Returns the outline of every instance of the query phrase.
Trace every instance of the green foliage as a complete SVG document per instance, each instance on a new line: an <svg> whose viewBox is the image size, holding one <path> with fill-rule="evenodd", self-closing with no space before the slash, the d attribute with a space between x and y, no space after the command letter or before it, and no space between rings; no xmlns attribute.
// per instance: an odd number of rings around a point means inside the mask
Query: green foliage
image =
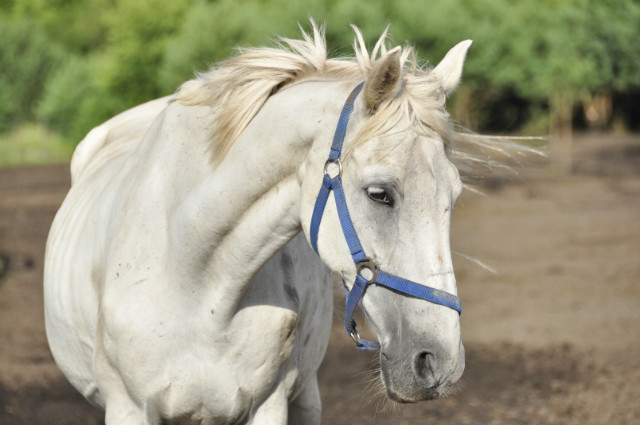
<svg viewBox="0 0 640 425"><path fill-rule="evenodd" d="M18 123L34 118L34 108L42 94L45 83L50 73L59 63L62 57L62 51L55 45L48 41L45 34L37 27L26 21L16 21L0 20L0 71L0 125L0 131L8 130Z"/></svg>
<svg viewBox="0 0 640 425"><path fill-rule="evenodd" d="M234 54L234 48L239 45L250 45L267 44L272 33L270 26L279 20L285 21L282 10L271 3L267 4L259 1L245 1L240 9L237 2L224 0L213 3L195 2L186 14L181 26L173 37L167 40L163 62L159 70L159 81L165 92L173 92L180 83L193 77L195 71L206 69L212 64ZM285 19L289 22L276 26L280 28L295 27L295 19Z"/></svg>
<svg viewBox="0 0 640 425"><path fill-rule="evenodd" d="M465 82L449 104L455 116L464 124L481 131L513 131L522 128L542 128L559 106L572 108L581 96L603 91L615 94L640 93L640 3L635 0L436 0L429 2L417 0L303 0L297 1L271 0L0 0L0 132L35 117L76 142L92 127L127 107L173 92L183 81L234 53L234 46L269 45L275 34L297 38L299 24L308 29L308 16L327 24L327 41L331 55L352 55L353 36L347 24L359 25L370 47L389 23L392 44L414 44L421 60L436 64L453 45L466 38L475 40L465 67Z"/></svg>
<svg viewBox="0 0 640 425"><path fill-rule="evenodd" d="M95 80L95 69L100 66L100 58L95 57L90 60L77 57L71 57L51 76L37 110L38 116L51 128L61 132L74 144L81 140L88 131L99 124L130 106L117 96L101 87Z"/></svg>
<svg viewBox="0 0 640 425"><path fill-rule="evenodd" d="M38 116L48 123L50 128L66 133L72 129L81 104L84 98L90 95L95 88L91 83L92 68L90 62L76 57L71 57L51 76L37 110Z"/></svg>
<svg viewBox="0 0 640 425"><path fill-rule="evenodd" d="M107 29L104 17L107 11L111 9L112 3L108 0L18 0L11 9L13 17L17 19L27 19L32 21L40 27L44 29L50 39L56 43L64 46L66 50L75 53L87 53L101 45Z"/></svg>
<svg viewBox="0 0 640 425"><path fill-rule="evenodd" d="M473 94L465 97L464 115L477 115L468 125L483 128L504 130L510 121L524 125L528 119L538 120L540 107L546 108L560 96L574 104L581 93L588 92L632 90L640 86L640 44L636 42L640 35L640 4L635 0L523 0L516 2L501 0L449 0L430 4L427 11L416 0L395 0L394 33L414 42L419 51L433 53L435 58L440 58L453 43L468 38L474 39L474 43L465 65L464 84ZM507 117L516 110L518 117Z"/></svg>
<svg viewBox="0 0 640 425"><path fill-rule="evenodd" d="M107 15L108 29L108 41L104 53L102 66L96 70L98 83L108 91L120 97L125 103L133 105L162 95L156 75L164 53L164 44L167 37L177 29L187 6L186 0L181 1L175 0L121 0L116 2L116 7Z"/></svg>

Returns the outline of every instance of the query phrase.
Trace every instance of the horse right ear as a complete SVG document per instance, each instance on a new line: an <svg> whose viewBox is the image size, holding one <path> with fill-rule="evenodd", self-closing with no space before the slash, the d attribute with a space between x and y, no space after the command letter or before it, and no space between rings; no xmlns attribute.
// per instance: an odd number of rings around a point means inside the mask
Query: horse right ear
<svg viewBox="0 0 640 425"><path fill-rule="evenodd" d="M396 47L390 51L376 62L371 73L366 82L363 89L363 97L366 109L368 113L373 114L377 108L382 102L390 97L396 90L400 83L400 78L401 68L399 59L400 53L400 47Z"/></svg>

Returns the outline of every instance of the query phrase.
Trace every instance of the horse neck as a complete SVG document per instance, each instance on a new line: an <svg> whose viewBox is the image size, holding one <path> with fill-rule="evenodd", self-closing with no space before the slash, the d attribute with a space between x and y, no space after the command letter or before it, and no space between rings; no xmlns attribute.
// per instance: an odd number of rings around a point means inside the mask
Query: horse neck
<svg viewBox="0 0 640 425"><path fill-rule="evenodd" d="M178 264L182 264L186 273L195 274L189 281L210 286L210 295L206 298L218 317L224 314L230 320L248 284L260 268L280 249L300 231L300 193L299 172L315 141L325 140L327 153L331 142L331 136L341 105L339 99L348 93L344 83L310 82L288 88L269 99L212 174L188 196L179 211L174 229L174 246L180 250Z"/></svg>

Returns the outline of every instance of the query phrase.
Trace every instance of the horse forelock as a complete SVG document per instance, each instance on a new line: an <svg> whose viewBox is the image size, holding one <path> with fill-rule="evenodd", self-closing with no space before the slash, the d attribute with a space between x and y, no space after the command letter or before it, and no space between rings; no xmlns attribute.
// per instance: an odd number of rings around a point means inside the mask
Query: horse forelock
<svg viewBox="0 0 640 425"><path fill-rule="evenodd" d="M311 77L338 80L364 80L369 76L377 59L386 53L387 27L370 53L367 49L361 31L352 25L355 34L354 45L355 58L328 58L324 28L311 20L312 32L308 33L301 28L302 39L278 38L275 47L264 47L240 49L238 55L223 61L217 66L185 83L178 90L174 99L185 105L205 105L213 108L211 142L212 159L214 163L219 163L264 104L279 88ZM385 133L403 120L411 130L424 135L437 135L448 145L452 132L448 114L445 109L445 95L439 81L429 68L419 66L412 47L406 46L401 50L402 80L401 90L383 103L373 116L369 118L356 136L352 148L372 138Z"/></svg>

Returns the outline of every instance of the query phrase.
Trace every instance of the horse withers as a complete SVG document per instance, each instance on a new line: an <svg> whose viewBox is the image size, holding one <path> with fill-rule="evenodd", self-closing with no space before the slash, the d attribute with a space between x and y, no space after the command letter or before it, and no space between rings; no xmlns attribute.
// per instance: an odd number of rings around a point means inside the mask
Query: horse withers
<svg viewBox="0 0 640 425"><path fill-rule="evenodd" d="M450 214L463 185L449 157L452 130L444 99L457 87L470 40L459 44L433 69L417 67L411 48L386 50L384 33L370 55L357 28L354 59L327 59L323 30L313 24L313 33L300 40L282 39L277 48L248 49L182 86L175 94L128 110L91 131L78 147L72 161L72 187L54 221L47 244L44 285L46 329L54 359L71 383L90 401L106 409L106 425L176 423L319 424L321 407L316 374L328 343L332 311L332 273L342 277L348 296L346 327L359 348L380 349L381 377L389 397L397 402L414 402L443 396L464 370L464 351L460 336L459 307L449 245ZM351 316L357 304L363 308L377 342L363 341Z"/></svg>

